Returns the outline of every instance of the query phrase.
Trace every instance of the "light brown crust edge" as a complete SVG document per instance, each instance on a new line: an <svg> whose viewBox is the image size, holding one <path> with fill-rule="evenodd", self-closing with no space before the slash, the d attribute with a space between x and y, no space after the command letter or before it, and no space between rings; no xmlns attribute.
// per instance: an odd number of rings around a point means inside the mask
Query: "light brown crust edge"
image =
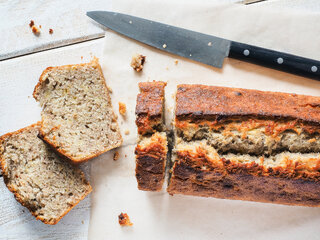
<svg viewBox="0 0 320 240"><path fill-rule="evenodd" d="M83 172L79 169L80 173L81 174L84 181L84 183L88 184L89 188L87 192L83 195L83 197L78 200L79 201L74 202L72 206L66 211L57 219L56 219L52 222L47 221L41 217L38 216L29 208L25 204L22 200L20 195L18 194L17 190L7 185L8 180L7 176L8 174L6 166L5 168L4 160L2 156L2 154L0 154L0 166L3 175L4 181L8 189L13 193L16 200L23 206L27 208L30 212L37 220L41 220L42 222L46 224L53 225L57 224L65 215L81 201L88 195L92 192L92 187L89 182L88 183ZM5 139L15 134L19 134L25 130L32 128L36 126L40 126L41 121L36 123L20 129L16 131L10 132L1 136L0 139L0 146L4 140Z"/></svg>
<svg viewBox="0 0 320 240"><path fill-rule="evenodd" d="M76 163L80 163L85 162L104 153L109 151L122 145L123 141L122 135L121 135L119 126L118 121L116 121L116 125L118 130L118 136L120 140L118 144L109 148L107 148L101 151L83 158L77 159L79 158L75 158L69 154L68 154L60 148L52 141L47 137L43 131L43 123L41 120L40 134L41 138L53 148L58 152L64 156L65 156L73 162ZM104 81L105 89L110 102L111 107L113 111L113 108L111 98L109 93L101 66L100 66L98 58L94 57L92 61L88 63L74 64L60 66L54 67L49 67L44 70L40 76L39 81L35 87L33 93L33 97L34 97L36 101L38 101L37 94L37 93L40 89L41 84L45 81L42 77L48 72L53 69L59 69L67 67L78 66L84 66L89 65L96 66L102 77Z"/></svg>

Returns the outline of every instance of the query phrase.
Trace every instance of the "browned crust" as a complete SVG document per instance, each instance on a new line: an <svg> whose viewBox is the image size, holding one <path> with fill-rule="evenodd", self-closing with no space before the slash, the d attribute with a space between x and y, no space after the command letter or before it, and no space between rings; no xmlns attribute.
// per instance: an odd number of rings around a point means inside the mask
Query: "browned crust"
<svg viewBox="0 0 320 240"><path fill-rule="evenodd" d="M166 148L167 143L164 139L159 137L154 139L150 144L146 146L142 146L138 144L135 150L136 158L136 178L138 183L138 187L140 190L151 191L161 191L164 180L166 159L167 155L167 146Z"/></svg>
<svg viewBox="0 0 320 240"><path fill-rule="evenodd" d="M320 163L313 167L303 166L297 164L291 164L290 161L285 165L271 168L267 168L254 162L250 163L241 163L233 162L227 159L221 159L218 161L213 161L207 157L205 151L199 148L195 154L188 151L177 151L177 159L173 165L171 179L167 191L171 194L182 194L209 197L223 198L243 200L276 203L290 205L313 206L320 206Z"/></svg>
<svg viewBox="0 0 320 240"><path fill-rule="evenodd" d="M320 97L283 93L234 88L199 85L191 85L183 84L178 86L176 98L176 118L180 120L185 119L197 120L202 119L218 121L227 118L242 117L246 116L253 117L284 119L295 119L314 124L320 124Z"/></svg>
<svg viewBox="0 0 320 240"><path fill-rule="evenodd" d="M143 82L139 83L140 92L137 97L136 112L137 119L136 120L136 124L138 128L138 133L143 134L152 133L156 131L154 128L158 126L156 125L162 124L163 115L164 95L164 89L167 83L159 81L154 81L152 82Z"/></svg>
<svg viewBox="0 0 320 240"><path fill-rule="evenodd" d="M87 192L77 201L73 203L67 211L66 211L58 218L53 221L47 221L43 218L39 216L37 216L35 212L33 212L29 205L25 203L15 188L9 186L8 183L9 182L8 175L8 171L6 167L4 161L3 156L0 151L0 165L4 179L4 181L7 187L14 195L16 199L22 206L26 207L37 220L41 220L43 223L51 225L55 225L73 208L82 200L92 191L92 188L90 184L86 179L84 174L79 168L79 173L80 173L83 180L83 183L89 186L89 188ZM36 127L39 127L41 122L37 122L37 123L31 125L13 132L8 133L0 137L0 145L2 145L5 139L13 135L16 135L21 133L26 130Z"/></svg>
<svg viewBox="0 0 320 240"><path fill-rule="evenodd" d="M47 137L43 131L43 122L41 122L40 133L41 138L53 148L58 152L64 156L65 156L75 163L80 163L85 162L106 152L110 150L118 147L122 145L123 140L121 135L120 132L118 133L120 140L118 144L111 147L98 152L79 159L74 157L66 152L66 151L59 146L58 143L53 140L51 140ZM94 57L92 61L89 63L84 63L72 65L66 65L54 67L49 67L44 70L39 79L39 81L37 85L36 85L33 93L33 97L38 101L39 101L37 94L41 87L41 84L45 81L44 76L50 71L54 69L62 69L68 67L77 67L91 65L97 68L100 73L100 74L104 80L104 83L107 95L109 99L112 108L112 104L106 83L98 58ZM116 120L117 129L119 129L119 126L117 121Z"/></svg>

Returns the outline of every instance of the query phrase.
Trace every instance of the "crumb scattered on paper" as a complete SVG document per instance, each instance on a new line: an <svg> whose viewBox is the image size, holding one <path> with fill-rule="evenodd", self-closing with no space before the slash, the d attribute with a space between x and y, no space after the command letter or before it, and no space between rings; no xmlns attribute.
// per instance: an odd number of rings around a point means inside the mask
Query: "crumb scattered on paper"
<svg viewBox="0 0 320 240"><path fill-rule="evenodd" d="M125 159L127 157L126 153L125 155Z"/></svg>
<svg viewBox="0 0 320 240"><path fill-rule="evenodd" d="M120 155L118 151L116 151L113 156L113 160L116 161L118 160Z"/></svg>
<svg viewBox="0 0 320 240"><path fill-rule="evenodd" d="M53 29L50 28L49 30L49 34L53 34Z"/></svg>
<svg viewBox="0 0 320 240"><path fill-rule="evenodd" d="M40 30L42 27L40 24L39 26Z"/></svg>
<svg viewBox="0 0 320 240"><path fill-rule="evenodd" d="M107 85L107 88L109 93L113 93L113 91L111 87Z"/></svg>
<svg viewBox="0 0 320 240"><path fill-rule="evenodd" d="M82 219L82 224L84 224L84 221Z"/></svg>
<svg viewBox="0 0 320 240"><path fill-rule="evenodd" d="M29 24L29 25L31 29L34 25L34 21L32 19Z"/></svg>
<svg viewBox="0 0 320 240"><path fill-rule="evenodd" d="M130 133L130 132L127 128L124 133L126 134L124 135L129 135Z"/></svg>
<svg viewBox="0 0 320 240"><path fill-rule="evenodd" d="M175 58L174 62L177 66L178 63L178 60L176 59Z"/></svg>
<svg viewBox="0 0 320 240"><path fill-rule="evenodd" d="M32 26L32 32L36 35L38 35L36 36L40 35L40 29L35 26Z"/></svg>
<svg viewBox="0 0 320 240"><path fill-rule="evenodd" d="M142 71L143 67L145 62L146 56L144 56L140 54L137 54L132 57L131 64L130 64L133 69L138 72Z"/></svg>
<svg viewBox="0 0 320 240"><path fill-rule="evenodd" d="M166 70L169 70L168 66L167 68L166 66Z"/></svg>
<svg viewBox="0 0 320 240"><path fill-rule="evenodd" d="M130 220L129 215L128 217L127 213L122 213L118 216L119 224L122 226L132 226L133 224Z"/></svg>
<svg viewBox="0 0 320 240"><path fill-rule="evenodd" d="M127 115L126 114L126 107L125 103L119 102L119 113L123 116Z"/></svg>

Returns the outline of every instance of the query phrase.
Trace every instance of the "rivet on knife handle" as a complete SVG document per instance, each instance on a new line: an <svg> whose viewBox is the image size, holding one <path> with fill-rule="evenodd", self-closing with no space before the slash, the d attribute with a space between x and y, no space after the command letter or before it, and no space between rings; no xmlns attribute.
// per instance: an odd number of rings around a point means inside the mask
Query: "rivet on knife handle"
<svg viewBox="0 0 320 240"><path fill-rule="evenodd" d="M254 46L237 42L232 41L230 45L229 57L250 62L268 67L287 72L311 78L318 80L320 80L320 61L314 60L272 50Z"/></svg>

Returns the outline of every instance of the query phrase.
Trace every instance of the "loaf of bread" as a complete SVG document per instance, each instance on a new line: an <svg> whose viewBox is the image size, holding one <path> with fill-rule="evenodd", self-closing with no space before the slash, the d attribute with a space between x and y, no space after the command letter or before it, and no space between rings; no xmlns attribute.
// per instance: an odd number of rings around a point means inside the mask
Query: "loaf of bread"
<svg viewBox="0 0 320 240"><path fill-rule="evenodd" d="M175 127L174 133L175 137L170 180L167 191L171 194L182 194L275 203L291 205L314 206L320 206L320 97L316 97L292 94L199 85L179 85L176 96Z"/></svg>
<svg viewBox="0 0 320 240"><path fill-rule="evenodd" d="M122 139L116 118L112 108L111 100L109 94L102 71L97 59L94 59L92 62L83 64L62 66L58 67L50 67L45 70L40 77L39 82L35 88L33 95L36 100L40 102L42 109L41 115L42 119L40 134L43 139L60 153L64 155L75 162L81 162L89 159L121 145Z"/></svg>
<svg viewBox="0 0 320 240"><path fill-rule="evenodd" d="M154 81L152 82L147 82L139 83L140 93L137 97L136 114L136 124L138 128L139 139L135 150L136 158L136 176L138 184L138 188L141 190L152 191L160 191L162 187L164 179L168 148L167 145L167 138L165 130L164 117L164 89L167 83Z"/></svg>
<svg viewBox="0 0 320 240"><path fill-rule="evenodd" d="M86 180L82 171L76 166L74 166L63 159L59 156L47 145L38 137L40 127L40 123L38 123L12 133L8 133L0 138L0 162L1 168L5 182L8 188L22 205L28 208L35 217L47 224L55 224L76 205L91 192L91 186Z"/></svg>

